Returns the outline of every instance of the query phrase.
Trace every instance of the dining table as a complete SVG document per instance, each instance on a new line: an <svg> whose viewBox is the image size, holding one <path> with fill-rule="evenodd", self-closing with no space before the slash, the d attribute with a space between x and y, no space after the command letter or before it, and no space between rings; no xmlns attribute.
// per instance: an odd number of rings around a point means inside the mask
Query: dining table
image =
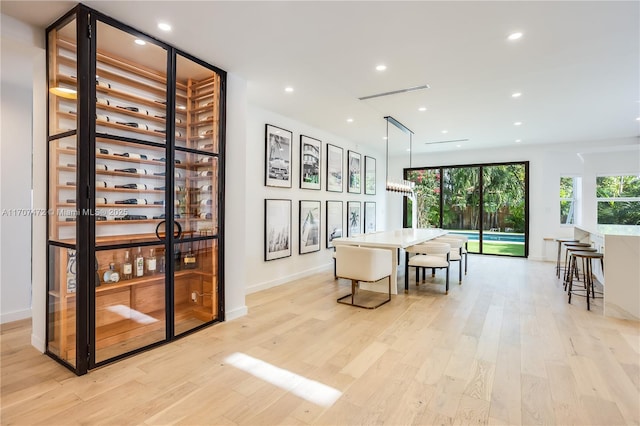
<svg viewBox="0 0 640 426"><path fill-rule="evenodd" d="M401 229L361 234L355 236L335 238L331 241L335 246L342 245L348 245L375 248L387 249L391 251L392 255L391 292L393 294L397 294L397 277L398 255L399 249L404 249L410 246L431 240L446 234L447 231L437 228L405 228ZM360 287L365 290L381 292L388 292L387 286L378 286L372 283L361 283Z"/></svg>

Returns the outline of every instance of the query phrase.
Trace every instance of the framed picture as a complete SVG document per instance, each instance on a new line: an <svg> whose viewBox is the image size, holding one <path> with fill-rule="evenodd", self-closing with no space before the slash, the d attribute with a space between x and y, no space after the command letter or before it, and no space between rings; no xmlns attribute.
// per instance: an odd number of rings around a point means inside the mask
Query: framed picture
<svg viewBox="0 0 640 426"><path fill-rule="evenodd" d="M291 181L291 163L292 153L291 155L292 132L272 125L266 124L265 139L266 144L265 173L265 186L284 187L289 188L292 186Z"/></svg>
<svg viewBox="0 0 640 426"><path fill-rule="evenodd" d="M348 227L348 237L355 236L361 234L361 202L349 201L347 204L348 211L347 215Z"/></svg>
<svg viewBox="0 0 640 426"><path fill-rule="evenodd" d="M265 245L264 250L265 254L264 259L267 261L291 256L291 217L292 219L291 208L292 204L291 200L275 199L265 199Z"/></svg>
<svg viewBox="0 0 640 426"><path fill-rule="evenodd" d="M365 170L364 174L365 178L365 188L364 192L368 195L376 195L376 159L372 157L365 156Z"/></svg>
<svg viewBox="0 0 640 426"><path fill-rule="evenodd" d="M376 202L364 202L364 233L372 233L376 231Z"/></svg>
<svg viewBox="0 0 640 426"><path fill-rule="evenodd" d="M321 141L301 134L300 139L300 188L306 189L321 190L321 185L320 173L321 167Z"/></svg>
<svg viewBox="0 0 640 426"><path fill-rule="evenodd" d="M343 208L343 201L326 201L326 240L327 248L335 247L332 242L334 238L338 238L343 236L344 223Z"/></svg>
<svg viewBox="0 0 640 426"><path fill-rule="evenodd" d="M361 155L358 153L352 151L348 151L348 192L353 193L361 193Z"/></svg>
<svg viewBox="0 0 640 426"><path fill-rule="evenodd" d="M327 191L336 192L343 192L343 182L342 178L343 174L343 149L339 147L329 144L327 144L327 177L326 181Z"/></svg>
<svg viewBox="0 0 640 426"><path fill-rule="evenodd" d="M300 202L299 239L299 254L304 254L319 251L320 249L321 203L320 201L309 201L301 200Z"/></svg>

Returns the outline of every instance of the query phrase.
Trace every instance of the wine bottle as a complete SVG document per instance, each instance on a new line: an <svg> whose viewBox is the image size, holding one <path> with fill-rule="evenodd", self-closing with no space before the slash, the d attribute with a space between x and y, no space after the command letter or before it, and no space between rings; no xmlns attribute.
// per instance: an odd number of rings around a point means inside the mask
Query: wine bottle
<svg viewBox="0 0 640 426"><path fill-rule="evenodd" d="M147 185L145 184L135 183L131 183L129 184L119 185L115 185L115 188L128 189L132 189L145 190L147 189Z"/></svg>
<svg viewBox="0 0 640 426"><path fill-rule="evenodd" d="M148 203L146 199L136 199L132 198L130 199L115 201L115 204L119 204L138 205L144 205L148 204Z"/></svg>
<svg viewBox="0 0 640 426"><path fill-rule="evenodd" d="M212 150L213 148L213 144L209 143L210 144L203 144L199 145L198 149L201 150Z"/></svg>
<svg viewBox="0 0 640 426"><path fill-rule="evenodd" d="M107 88L111 88L111 84L106 82L100 81L97 78L96 80L96 85L100 86L101 87Z"/></svg>
<svg viewBox="0 0 640 426"><path fill-rule="evenodd" d="M128 280L132 278L132 270L133 272L132 266L129 249L125 252L125 256L123 265L122 270L123 279Z"/></svg>
<svg viewBox="0 0 640 426"><path fill-rule="evenodd" d="M212 215L211 213L207 213L203 212L201 213L200 214L200 218L203 219L207 220L212 219Z"/></svg>
<svg viewBox="0 0 640 426"><path fill-rule="evenodd" d="M96 171L107 171L108 169L107 165L105 164L96 164Z"/></svg>
<svg viewBox="0 0 640 426"><path fill-rule="evenodd" d="M166 190L166 186L162 186L158 187L155 187L152 189L160 191L164 191Z"/></svg>
<svg viewBox="0 0 640 426"><path fill-rule="evenodd" d="M209 176L212 176L213 174L213 172L209 170L210 171L203 171L199 173L201 177L202 176L207 177Z"/></svg>
<svg viewBox="0 0 640 426"><path fill-rule="evenodd" d="M138 247L138 251L135 260L135 276L138 277L142 277L144 274L144 260L141 249L142 248Z"/></svg>
<svg viewBox="0 0 640 426"><path fill-rule="evenodd" d="M107 204L107 199L104 197L96 197L96 205L103 204Z"/></svg>
<svg viewBox="0 0 640 426"><path fill-rule="evenodd" d="M110 105L110 103L109 99L103 98L97 98L96 101L97 104L106 105Z"/></svg>
<svg viewBox="0 0 640 426"><path fill-rule="evenodd" d="M104 148L96 148L96 152L97 154L110 155L112 154L111 150Z"/></svg>
<svg viewBox="0 0 640 426"><path fill-rule="evenodd" d="M202 192L211 192L213 187L209 184L199 187Z"/></svg>
<svg viewBox="0 0 640 426"><path fill-rule="evenodd" d="M146 267L147 273L148 275L152 275L156 273L156 269L157 265L156 259L155 252L153 248L150 249L150 254L146 259Z"/></svg>
<svg viewBox="0 0 640 426"><path fill-rule="evenodd" d="M108 188L112 186L111 184L105 181L96 181L95 184L95 186L97 189L102 188Z"/></svg>
<svg viewBox="0 0 640 426"><path fill-rule="evenodd" d="M122 169L114 169L114 171L127 173L140 174L144 175L148 174L146 170L145 169L129 168L126 168Z"/></svg>
<svg viewBox="0 0 640 426"><path fill-rule="evenodd" d="M212 205L212 200L210 199L204 199L200 201L200 204L203 205Z"/></svg>
<svg viewBox="0 0 640 426"><path fill-rule="evenodd" d="M111 118L109 116L102 114L96 114L96 120L98 121L111 122Z"/></svg>
<svg viewBox="0 0 640 426"><path fill-rule="evenodd" d="M147 156L145 154L129 153L124 153L122 154L114 154L116 155L134 159L138 159L147 160Z"/></svg>

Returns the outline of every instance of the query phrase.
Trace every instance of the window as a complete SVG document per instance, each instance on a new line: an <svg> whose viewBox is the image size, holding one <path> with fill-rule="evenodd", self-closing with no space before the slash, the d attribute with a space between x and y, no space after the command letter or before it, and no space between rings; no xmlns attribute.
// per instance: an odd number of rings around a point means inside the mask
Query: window
<svg viewBox="0 0 640 426"><path fill-rule="evenodd" d="M579 178L575 177L562 176L560 179L560 224L571 225L575 224L577 200Z"/></svg>
<svg viewBox="0 0 640 426"><path fill-rule="evenodd" d="M597 224L636 225L640 225L640 176L634 175L617 175L615 176L599 176L596 178L597 220Z"/></svg>

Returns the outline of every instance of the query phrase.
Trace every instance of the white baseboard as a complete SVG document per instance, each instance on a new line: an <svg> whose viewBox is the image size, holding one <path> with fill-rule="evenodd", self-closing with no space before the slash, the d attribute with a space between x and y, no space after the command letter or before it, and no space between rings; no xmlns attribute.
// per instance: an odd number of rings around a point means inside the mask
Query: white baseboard
<svg viewBox="0 0 640 426"><path fill-rule="evenodd" d="M328 263L323 265L303 271L276 279L275 280L267 281L248 286L247 285L246 294L249 294L264 290L284 284L288 282L292 281L309 276L328 269L333 267L333 263Z"/></svg>
<svg viewBox="0 0 640 426"><path fill-rule="evenodd" d="M42 353L44 353L46 349L46 345L44 340L39 337L32 334L31 337L31 343L36 349Z"/></svg>
<svg viewBox="0 0 640 426"><path fill-rule="evenodd" d="M543 257L537 256L529 256L528 258L529 260L547 262L556 262L556 259L551 259Z"/></svg>
<svg viewBox="0 0 640 426"><path fill-rule="evenodd" d="M32 317L31 309L23 310L0 314L0 324L27 319Z"/></svg>
<svg viewBox="0 0 640 426"><path fill-rule="evenodd" d="M244 306L234 309L225 312L225 321L230 321L241 317L247 315L248 311L248 309L246 305L242 305Z"/></svg>

